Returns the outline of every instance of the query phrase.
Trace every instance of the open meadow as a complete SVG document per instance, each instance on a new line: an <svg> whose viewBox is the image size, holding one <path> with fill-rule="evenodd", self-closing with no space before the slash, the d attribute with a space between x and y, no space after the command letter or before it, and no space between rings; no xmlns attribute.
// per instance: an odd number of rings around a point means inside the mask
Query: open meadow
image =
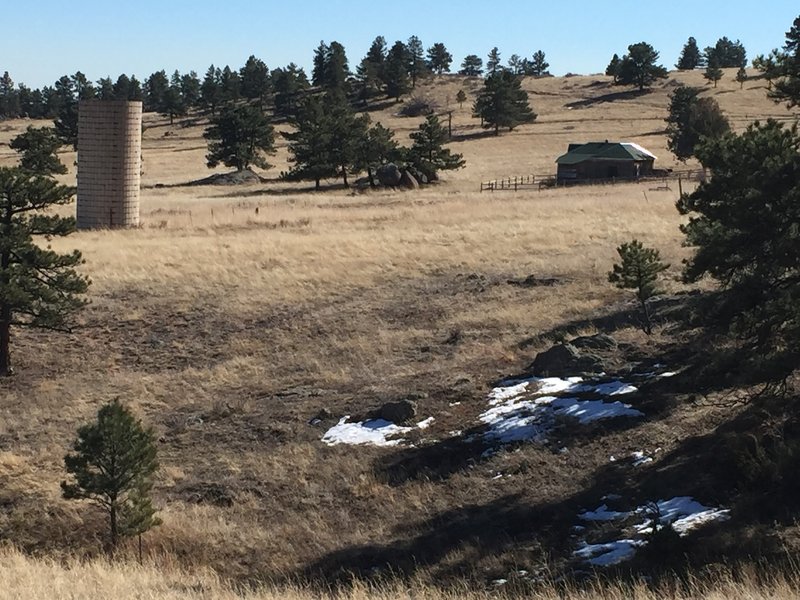
<svg viewBox="0 0 800 600"><path fill-rule="evenodd" d="M164 523L142 537L150 567L123 576L140 583L146 598L233 598L232 586L262 583L299 585L293 596L271 591L262 597L312 597L305 581L409 577L419 586L457 581L474 589L526 589L559 576L591 571L574 553L588 538L576 537L577 514L604 504L609 494L623 495L632 507L660 499L691 497L708 507L732 510L731 489L720 488L725 434L749 409L715 402L725 389L698 395L679 376L684 364L667 317L648 338L630 317L634 296L607 283L618 245L637 237L671 263L662 287L672 296L689 291L680 280L681 263L692 251L682 246L677 181L480 193L480 182L509 177L554 175L556 158L573 142L613 140L636 142L657 155L656 167L686 169L667 149L664 130L670 93L678 82L702 86L701 72L680 72L641 95L598 75L524 80L537 121L496 137L481 130L469 107L482 80L450 76L428 78L415 93L453 110L453 151L463 153L468 165L417 191L352 191L333 184L319 193L307 185L277 180L288 159L283 139L262 184L227 186L186 185L207 175L203 118L194 115L173 125L154 113L145 116L140 229L83 231L51 243L59 250L81 249L90 279L89 304L71 335L15 330L12 348L16 376L0 381L0 537L28 555L57 560L100 555L104 517L88 505L61 499L63 459L80 425L91 420L103 403L118 397L157 430L160 467L153 495ZM638 391L624 398L643 418L581 424L561 422L543 443L514 443L491 449L482 444L488 395L502 380L524 373L536 354L562 338L608 332L620 343L619 371L637 374ZM796 550L799 530L790 519L769 532L743 508L682 538L688 563L702 568L720 561L779 556ZM343 416L362 417L383 403L412 396L428 425L404 433L405 443L387 446L324 444L322 438ZM752 78L741 90L729 69L717 89L706 86L738 132L755 119L795 120L797 115L766 99L765 82ZM114 566L93 562L68 572L5 549L0 578L24 591L32 579L96 578L102 596L122 598ZM422 119L397 117L398 104L369 113L405 143ZM760 596L753 582L720 590L718 598L790 597L786 582ZM0 123L0 165L15 162L7 142L31 122L18 120ZM384 592L386 598L448 598L435 590L397 590ZM153 583L155 567L192 574ZM650 552L613 572L659 563ZM675 377L645 379L638 366L677 373ZM65 182L74 182L74 153L64 153ZM639 451L653 460L635 466L626 459ZM470 97L461 108L454 98L461 87ZM135 541L120 551L134 561ZM612 588L603 597L635 597ZM357 589L342 599L367 597ZM635 598L655 598L642 588Z"/></svg>

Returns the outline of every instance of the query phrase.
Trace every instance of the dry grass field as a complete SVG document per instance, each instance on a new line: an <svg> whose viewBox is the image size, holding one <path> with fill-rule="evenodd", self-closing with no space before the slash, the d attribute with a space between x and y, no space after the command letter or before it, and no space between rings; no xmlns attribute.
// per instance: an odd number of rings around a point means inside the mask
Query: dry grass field
<svg viewBox="0 0 800 600"><path fill-rule="evenodd" d="M155 494L164 524L143 538L150 560L183 569L213 569L218 575L187 575L185 585L141 569L90 563L66 572L11 552L3 558L2 579L20 586L16 597L81 598L95 584L103 596L125 598L121 582L141 582L142 598L232 597L224 582L289 581L386 572L387 564L422 581L463 578L480 586L513 573L566 568L571 554L567 533L578 509L599 501L607 485L623 486L644 498L669 482L672 492L726 505L711 476L686 479L675 467L695 459L687 440L703 439L736 416L728 408L684 402L692 393L676 385L651 389L654 416L629 427L580 428L570 432L569 452L531 443L487 458L454 455L453 431L475 429L493 381L522 372L536 353L566 332L595 333L605 317L627 309L630 297L606 283L617 244L635 237L659 249L671 266L664 287L680 293L679 267L689 251L681 246L675 189L654 189L654 183L480 194L480 181L516 175L549 175L569 142L605 140L635 141L658 155L657 167L676 167L663 132L669 93L677 81L701 85L701 73L676 73L644 96L613 87L604 75L525 81L538 121L497 137L482 134L476 120L453 100L462 86L472 97L480 82L451 77L429 80L417 93L454 108L454 151L463 152L468 166L419 191L354 193L335 186L321 193L276 179L287 163L284 141L263 184L231 187L182 185L207 175L202 121L173 125L154 115L146 116L141 229L81 232L52 244L83 251L91 301L73 335L17 331L12 344L16 375L0 382L0 536L28 553L57 558L97 554L104 523L90 507L60 499L63 461L78 426L90 420L103 403L119 396L158 431L161 468ZM323 407L335 416L356 415L411 393L419 395L421 411L437 420L408 447L326 446L320 441L325 429L308 423ZM749 81L742 91L728 71L717 89L707 88L739 130L755 118L797 116L767 100L763 81ZM714 532L714 548L756 553L790 545L796 534L792 525L767 542L748 524ZM613 332L640 356L669 355L671 340L661 327L651 339L624 321ZM661 458L635 474L610 469L608 456L660 448ZM371 114L404 140L421 120L397 117L394 105ZM0 123L0 165L14 162L7 142L29 122ZM715 597L779 597L731 584ZM557 279L553 287L521 287L507 283L530 275ZM371 597L451 597L398 590ZM422 467L398 480L391 469L399 463ZM634 597L613 588L600 598ZM260 591L251 598L292 597Z"/></svg>

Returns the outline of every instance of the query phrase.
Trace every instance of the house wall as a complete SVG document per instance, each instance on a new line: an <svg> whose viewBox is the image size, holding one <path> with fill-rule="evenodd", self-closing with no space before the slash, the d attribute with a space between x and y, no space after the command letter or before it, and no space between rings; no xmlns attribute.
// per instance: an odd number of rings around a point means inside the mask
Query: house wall
<svg viewBox="0 0 800 600"><path fill-rule="evenodd" d="M652 172L653 160L640 162L619 160L590 160L574 165L558 165L558 179L565 181L616 179L634 179L638 176L647 176Z"/></svg>

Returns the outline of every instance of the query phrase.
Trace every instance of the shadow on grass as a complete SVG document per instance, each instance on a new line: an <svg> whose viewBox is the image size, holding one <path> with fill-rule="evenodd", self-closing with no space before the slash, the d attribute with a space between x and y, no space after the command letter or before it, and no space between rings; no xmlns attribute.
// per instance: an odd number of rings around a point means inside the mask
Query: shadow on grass
<svg viewBox="0 0 800 600"><path fill-rule="evenodd" d="M636 99L652 93L651 89L637 90L629 90L605 94L595 97L569 103L564 106L568 109L585 108L599 104Z"/></svg>

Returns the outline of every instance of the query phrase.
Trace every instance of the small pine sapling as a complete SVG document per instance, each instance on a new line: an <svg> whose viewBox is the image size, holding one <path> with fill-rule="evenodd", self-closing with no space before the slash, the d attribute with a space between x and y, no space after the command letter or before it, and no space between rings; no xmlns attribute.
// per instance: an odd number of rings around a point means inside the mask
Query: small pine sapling
<svg viewBox="0 0 800 600"><path fill-rule="evenodd" d="M656 285L659 274L668 269L670 265L661 262L658 250L647 248L640 242L635 240L623 244L616 249L622 262L613 265L613 269L608 275L609 281L621 289L631 289L635 290L643 312L643 320L642 329L648 335L652 334L652 321L647 301L658 293Z"/></svg>

